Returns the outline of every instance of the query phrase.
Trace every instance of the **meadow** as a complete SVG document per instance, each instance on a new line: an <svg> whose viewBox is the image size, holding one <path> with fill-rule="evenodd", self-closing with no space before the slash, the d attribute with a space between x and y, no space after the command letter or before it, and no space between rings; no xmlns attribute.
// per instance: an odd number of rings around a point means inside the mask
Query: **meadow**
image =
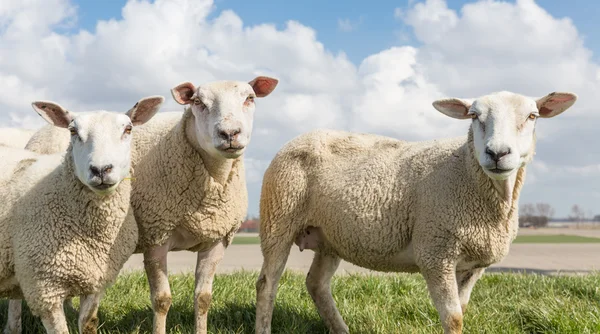
<svg viewBox="0 0 600 334"><path fill-rule="evenodd" d="M465 318L464 333L600 333L600 273L580 276L546 276L531 274L488 273L476 284ZM436 310L429 299L424 281L419 274L356 275L335 276L332 286L337 304L352 333L442 333ZM147 281L143 273L135 272L121 276L107 292L101 303L99 333L151 333L152 318ZM255 284L258 272L237 272L232 274L217 275L214 284L213 303L209 312L209 333L253 333L255 314ZM273 333L327 333L304 286L304 274L286 271L282 278L273 318ZM168 333L193 333L193 274L171 275L173 304L168 315ZM43 333L43 325L24 307L23 324L24 333ZM77 313L69 309L66 314L72 331L76 333ZM7 303L4 299L0 304L0 326L4 326L7 312ZM79 306L76 298L73 305Z"/></svg>
<svg viewBox="0 0 600 334"><path fill-rule="evenodd" d="M600 238L571 235L560 234L558 235L519 235L512 243L600 243ZM233 241L233 245L237 245L260 244L260 240L258 236L236 236Z"/></svg>

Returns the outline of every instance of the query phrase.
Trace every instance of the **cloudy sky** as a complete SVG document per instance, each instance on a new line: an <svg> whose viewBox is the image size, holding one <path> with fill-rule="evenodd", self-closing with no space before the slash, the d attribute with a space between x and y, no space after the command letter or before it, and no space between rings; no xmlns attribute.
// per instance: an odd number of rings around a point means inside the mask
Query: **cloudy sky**
<svg viewBox="0 0 600 334"><path fill-rule="evenodd" d="M296 135L314 128L332 128L377 133L407 140L422 140L466 134L468 122L449 118L432 109L431 102L444 96L473 97L503 89L531 96L542 96L553 91L574 91L580 98L574 107L556 118L539 120L537 155L530 168L520 203L550 202L559 216L567 216L573 203L581 205L590 214L600 214L600 146L596 137L600 120L600 43L595 14L600 10L600 3L581 0L565 1L441 1L316 1L168 0L138 1L1 0L0 5L0 126L36 128L44 122L30 109L31 100L52 99L74 111L105 110L124 111L143 96L161 94L168 98L163 110L182 110L172 99L168 90L184 80L198 84L222 79L249 80L260 74L280 78L280 84L271 96L258 100L253 138L246 156L251 215L257 213L261 176L279 147Z"/></svg>

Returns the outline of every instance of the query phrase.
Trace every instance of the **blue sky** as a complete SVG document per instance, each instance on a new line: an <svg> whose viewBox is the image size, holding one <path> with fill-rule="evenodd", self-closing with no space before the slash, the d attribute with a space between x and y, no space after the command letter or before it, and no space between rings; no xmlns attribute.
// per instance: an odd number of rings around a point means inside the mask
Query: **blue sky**
<svg viewBox="0 0 600 334"><path fill-rule="evenodd" d="M367 56L394 45L419 45L412 37L410 28L394 17L395 8L407 8L414 0L394 1L385 0L369 1L350 0L344 1L329 1L315 0L291 1L259 0L255 1L239 0L215 0L216 9L211 16L217 16L222 10L232 10L243 19L245 25L253 25L267 23L274 23L281 29L288 20L295 20L316 30L318 39L332 52L344 51L351 61L357 64ZM585 45L594 52L594 58L599 60L600 40L596 33L598 26L596 13L600 13L600 1L578 0L538 0L537 3L556 18L569 17L577 27L585 41ZM121 10L127 1L123 0L108 0L104 1L86 0L73 1L78 6L79 22L78 27L93 31L98 20L121 19ZM338 19L348 19L351 23L358 24L355 30L348 32L341 31L338 26ZM458 0L447 0L448 8L459 11L463 5L474 1Z"/></svg>
<svg viewBox="0 0 600 334"><path fill-rule="evenodd" d="M529 169L520 203L548 202L556 208L557 216L567 216L572 205L578 204L591 214L600 214L600 147L597 143L597 125L600 121L600 39L597 32L600 1L498 0L324 1L158 0L147 3L132 0L125 10L126 0L0 0L0 122L0 126L36 128L44 123L29 107L32 100L53 100L75 111L126 110L143 96L160 94L167 97L163 110L182 110L170 97L169 89L186 80L198 84L214 80L250 80L257 75L271 75L281 80L275 92L258 103L251 143L246 154L250 213L257 214L262 175L281 145L300 134L320 127L367 132L413 141L465 135L467 126L432 109L431 101L448 96L472 98L503 89L538 98L553 91L572 91L580 96L575 106L559 118L539 121L537 155ZM97 32L98 21L113 20ZM396 8L405 14L396 18ZM291 19L300 24L286 26ZM348 57L334 57L341 51ZM215 10L206 11L211 3ZM222 14L229 9L235 14Z"/></svg>

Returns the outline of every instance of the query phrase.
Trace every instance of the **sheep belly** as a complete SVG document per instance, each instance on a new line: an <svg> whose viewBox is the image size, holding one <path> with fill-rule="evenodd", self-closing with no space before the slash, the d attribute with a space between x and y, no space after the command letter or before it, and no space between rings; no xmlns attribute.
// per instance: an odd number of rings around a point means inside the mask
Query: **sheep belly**
<svg viewBox="0 0 600 334"><path fill-rule="evenodd" d="M346 261L365 268L378 271L397 272L418 272L419 268L416 263L414 255L413 243L409 243L405 248L389 257L379 259L375 264L372 261L364 262L357 258L346 257L339 254L345 254L352 253L347 251L343 245L337 245L333 247L324 236L321 228L312 226L308 226L296 236L295 243L301 252L306 249L317 251L331 252L336 254Z"/></svg>

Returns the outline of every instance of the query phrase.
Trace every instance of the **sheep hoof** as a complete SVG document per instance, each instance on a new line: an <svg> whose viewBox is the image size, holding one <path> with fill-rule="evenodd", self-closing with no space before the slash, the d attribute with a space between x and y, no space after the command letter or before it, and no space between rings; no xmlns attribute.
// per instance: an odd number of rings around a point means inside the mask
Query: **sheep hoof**
<svg viewBox="0 0 600 334"><path fill-rule="evenodd" d="M296 238L295 243L298 246L301 253L304 249L310 249L314 250L317 249L320 241L320 228L311 226L307 226Z"/></svg>

